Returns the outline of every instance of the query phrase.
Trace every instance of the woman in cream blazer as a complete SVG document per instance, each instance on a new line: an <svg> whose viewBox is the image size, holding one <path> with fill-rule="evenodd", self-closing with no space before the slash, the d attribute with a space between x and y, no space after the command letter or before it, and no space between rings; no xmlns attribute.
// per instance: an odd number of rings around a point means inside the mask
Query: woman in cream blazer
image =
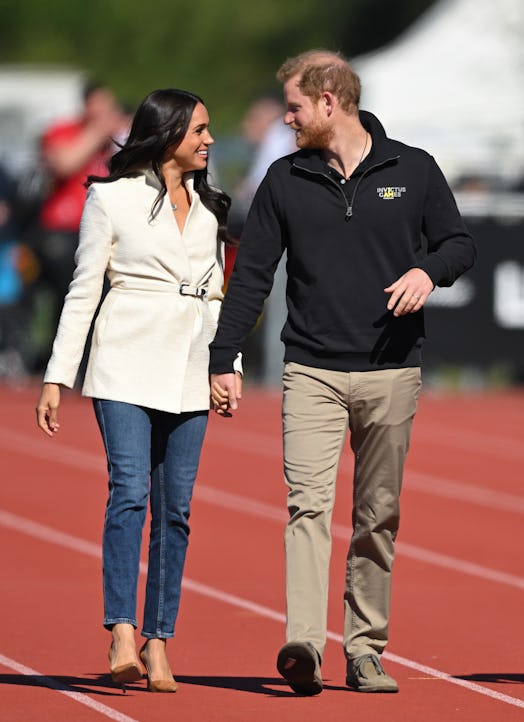
<svg viewBox="0 0 524 722"><path fill-rule="evenodd" d="M207 110L199 97L185 91L161 90L150 93L137 110L128 139L111 160L109 177L88 179L89 189L82 218L75 272L65 301L37 409L38 426L51 437L58 431L57 411L60 400L60 385L73 388L89 331L107 277L110 287L97 316L82 393L92 398L104 443L110 476L103 545L104 626L113 633L109 656L112 679L120 684L138 680L146 669L150 691L177 691L165 651L166 639L174 635L189 528L189 506L209 411L208 346L213 337L223 295L223 249L227 236L225 228L230 201L227 195L207 185L207 157L212 140ZM149 545L149 560L142 636L147 639L138 656L135 645L136 601L142 531L149 501L152 517Z"/></svg>
<svg viewBox="0 0 524 722"><path fill-rule="evenodd" d="M168 202L163 202L156 217L150 221L149 213L161 186L151 169L107 184L95 183L90 186L82 219L76 269L66 300L44 380L73 387L91 322L100 299L105 272L111 285L96 320L82 393L90 397L128 402L173 413L206 409L209 405L208 364L208 345L213 339L222 297L223 273L222 244L217 238L217 220L204 205L195 190L192 174L185 176L185 185L191 197L191 205L182 233Z"/></svg>

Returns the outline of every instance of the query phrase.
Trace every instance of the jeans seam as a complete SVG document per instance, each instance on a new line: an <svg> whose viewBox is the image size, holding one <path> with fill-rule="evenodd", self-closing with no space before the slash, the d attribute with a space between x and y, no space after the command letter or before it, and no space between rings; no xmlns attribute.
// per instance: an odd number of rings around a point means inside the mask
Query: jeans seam
<svg viewBox="0 0 524 722"><path fill-rule="evenodd" d="M159 486L160 508L160 538L159 561L159 587L158 600L157 619L156 626L158 635L162 635L161 623L164 611L165 593L165 554L166 532L166 506L165 483L165 477L163 465L160 465L159 472Z"/></svg>
<svg viewBox="0 0 524 722"><path fill-rule="evenodd" d="M100 428L106 453L109 477L109 497L105 512L104 527L106 526L113 495L112 466L110 459L104 413L102 403L96 398L94 402L97 408L100 421ZM108 592L105 579L105 574L102 575L103 595L104 599L106 599ZM105 564L104 550L103 548L102 559L103 569ZM109 623L107 615L104 620L104 625L108 625Z"/></svg>

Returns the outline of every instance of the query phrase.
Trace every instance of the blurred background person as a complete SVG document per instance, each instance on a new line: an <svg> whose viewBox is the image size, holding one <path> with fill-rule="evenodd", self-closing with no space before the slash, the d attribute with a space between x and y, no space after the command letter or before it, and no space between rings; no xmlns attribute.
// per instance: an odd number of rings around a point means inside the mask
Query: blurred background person
<svg viewBox="0 0 524 722"><path fill-rule="evenodd" d="M118 105L112 91L104 85L94 82L87 82L83 94L83 111L79 118L54 123L44 133L41 140L41 160L47 179L49 190L43 201L39 217L39 228L34 247L41 267L40 281L50 296L49 338L45 341L41 354L43 359L48 358L53 335L57 326L62 306L74 268L74 256L77 246L80 221L86 196L85 182L88 175L107 176L107 164L117 147L114 141L120 143L125 139L130 118Z"/></svg>
<svg viewBox="0 0 524 722"><path fill-rule="evenodd" d="M296 144L293 134L283 121L285 109L281 95L274 93L265 93L256 98L248 108L241 121L241 131L251 150L251 159L246 172L235 193L235 199L239 206L240 212L245 216L253 197L269 166L273 161L296 150Z"/></svg>
<svg viewBox="0 0 524 722"><path fill-rule="evenodd" d="M0 378L10 380L19 380L25 377L27 370L27 357L24 307L23 303L24 291L24 279L21 273L21 266L24 259L24 250L18 240L14 214L15 182L0 165Z"/></svg>

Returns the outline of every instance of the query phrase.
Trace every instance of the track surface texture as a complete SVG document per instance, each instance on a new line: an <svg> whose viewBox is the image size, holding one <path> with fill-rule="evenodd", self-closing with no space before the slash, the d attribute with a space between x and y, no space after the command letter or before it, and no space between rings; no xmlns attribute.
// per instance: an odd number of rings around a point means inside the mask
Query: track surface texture
<svg viewBox="0 0 524 722"><path fill-rule="evenodd" d="M0 645L0 718L6 722L86 722L115 719L119 722L305 721L314 720L373 722L501 722L524 719L524 561L522 535L524 516L524 391L465 394L423 393L416 418L402 496L402 518L394 573L390 642L382 663L400 685L399 695L358 694L347 689L341 642L344 566L350 532L352 459L348 444L340 468L334 517L328 627L330 631L323 665L324 693L314 698L297 697L275 670L276 655L284 640L284 571L283 532L286 516L281 453L279 391L246 388L240 410L230 420L211 416L192 506L192 528L181 608L175 637L167 646L179 690L174 696L147 693L145 680L130 685L125 695L111 683L107 666L108 634L101 626L101 538L107 483L105 460L89 400L72 392L63 394L60 435L50 440L37 430L33 414L39 387L30 385L20 389L1 387L0 453L2 473L0 513L2 631ZM144 585L143 573L140 582L140 604Z"/></svg>

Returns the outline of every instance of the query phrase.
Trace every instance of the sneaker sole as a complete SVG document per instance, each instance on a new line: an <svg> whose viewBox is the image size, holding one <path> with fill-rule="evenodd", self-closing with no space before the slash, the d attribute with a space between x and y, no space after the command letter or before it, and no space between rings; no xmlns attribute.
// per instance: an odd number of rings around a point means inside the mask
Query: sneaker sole
<svg viewBox="0 0 524 722"><path fill-rule="evenodd" d="M321 693L323 689L322 681L315 674L317 666L316 652L304 643L290 643L285 645L279 652L277 660L277 670L295 692L305 696L312 696Z"/></svg>

